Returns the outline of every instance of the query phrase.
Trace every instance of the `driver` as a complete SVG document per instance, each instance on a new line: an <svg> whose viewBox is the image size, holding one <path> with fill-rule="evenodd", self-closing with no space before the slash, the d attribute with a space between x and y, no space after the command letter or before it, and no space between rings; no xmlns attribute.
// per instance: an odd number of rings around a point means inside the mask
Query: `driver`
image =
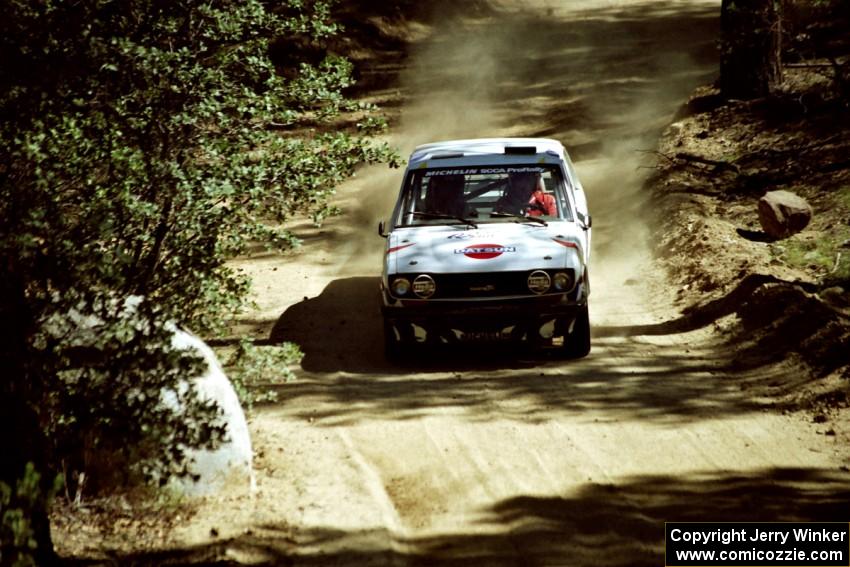
<svg viewBox="0 0 850 567"><path fill-rule="evenodd" d="M524 216L528 215L535 216L546 215L555 216L557 212L554 197L545 192L542 178L539 173L527 172L509 174L507 188L504 195L496 202L495 212Z"/></svg>
<svg viewBox="0 0 850 567"><path fill-rule="evenodd" d="M426 211L430 213L450 215L458 217L465 217L466 205L463 192L465 180L463 175L448 175L446 176L432 177L429 182L425 203Z"/></svg>
<svg viewBox="0 0 850 567"><path fill-rule="evenodd" d="M555 198L552 194L545 192L545 185L542 177L538 173L537 180L537 185L530 199L527 210L530 216L557 216L557 207Z"/></svg>

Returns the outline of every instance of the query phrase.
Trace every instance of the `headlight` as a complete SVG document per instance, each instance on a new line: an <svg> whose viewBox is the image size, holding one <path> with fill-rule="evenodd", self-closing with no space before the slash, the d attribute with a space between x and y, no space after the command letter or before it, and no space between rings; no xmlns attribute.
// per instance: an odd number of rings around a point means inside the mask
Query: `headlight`
<svg viewBox="0 0 850 567"><path fill-rule="evenodd" d="M529 290L536 294L542 294L549 290L551 283L551 278L545 271L537 270L530 274L527 281Z"/></svg>
<svg viewBox="0 0 850 567"><path fill-rule="evenodd" d="M558 291L567 291L571 289L573 284L570 275L563 272L559 272L554 275L553 282L554 288Z"/></svg>
<svg viewBox="0 0 850 567"><path fill-rule="evenodd" d="M401 297L407 295L410 290L410 282L405 278L401 277L396 279L392 281L391 288L393 295Z"/></svg>
<svg viewBox="0 0 850 567"><path fill-rule="evenodd" d="M436 290L436 284L432 277L423 273L415 278L413 284L413 290L416 295L421 298L426 299L432 296Z"/></svg>

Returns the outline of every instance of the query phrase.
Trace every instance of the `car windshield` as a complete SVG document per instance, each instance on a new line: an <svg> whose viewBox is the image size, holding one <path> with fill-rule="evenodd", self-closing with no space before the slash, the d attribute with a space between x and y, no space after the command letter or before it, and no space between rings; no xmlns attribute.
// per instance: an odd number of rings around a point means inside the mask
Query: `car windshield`
<svg viewBox="0 0 850 567"><path fill-rule="evenodd" d="M421 169L412 171L408 174L400 199L396 224L402 226L453 224L471 221L476 224L503 222L533 222L543 224L547 221L573 219L560 168L554 165L498 165Z"/></svg>

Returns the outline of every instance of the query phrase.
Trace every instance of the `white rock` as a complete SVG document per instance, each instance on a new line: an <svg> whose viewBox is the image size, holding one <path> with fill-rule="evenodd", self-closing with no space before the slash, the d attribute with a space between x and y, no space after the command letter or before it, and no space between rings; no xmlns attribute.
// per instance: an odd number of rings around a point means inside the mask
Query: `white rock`
<svg viewBox="0 0 850 567"><path fill-rule="evenodd" d="M226 441L214 450L191 450L187 452L192 461L190 470L199 476L199 480L173 478L168 485L187 496L195 496L215 494L224 491L240 490L251 491L255 490L255 478L252 466L252 446L246 418L235 391L211 348L198 337L180 329L176 329L172 342L174 347L183 350L193 350L202 356L208 366L207 371L195 381L199 394L203 399L215 401L223 413L222 418L227 427Z"/></svg>
<svg viewBox="0 0 850 567"><path fill-rule="evenodd" d="M171 478L167 483L171 490L186 496L212 495L226 490L229 494L241 490L254 492L255 480L252 465L252 446L246 418L234 389L212 349L202 339L168 322L165 327L172 332L172 345L179 350L195 351L207 364L207 369L202 376L192 379L202 399L214 401L222 411L221 422L226 428L225 441L215 450L186 450L191 462L189 470L199 477L197 481L187 478ZM82 315L79 310L73 309L63 316L55 315L45 325L56 336L70 335L74 344L83 347L93 343L97 328L103 321L95 315ZM134 317L143 298L133 296L123 300L121 316L129 318ZM171 390L161 392L162 403L171 409L182 410L176 394ZM108 465L116 462L111 455L90 455L91 462ZM179 390L189 388L189 380L175 386Z"/></svg>

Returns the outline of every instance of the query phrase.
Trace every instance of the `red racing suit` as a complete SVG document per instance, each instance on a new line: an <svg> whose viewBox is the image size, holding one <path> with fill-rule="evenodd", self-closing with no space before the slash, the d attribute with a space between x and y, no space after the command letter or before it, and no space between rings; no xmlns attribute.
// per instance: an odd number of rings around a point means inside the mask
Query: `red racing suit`
<svg viewBox="0 0 850 567"><path fill-rule="evenodd" d="M531 216L543 216L541 215L553 216L557 216L557 208L554 196L538 189L533 193L529 202L528 213Z"/></svg>

